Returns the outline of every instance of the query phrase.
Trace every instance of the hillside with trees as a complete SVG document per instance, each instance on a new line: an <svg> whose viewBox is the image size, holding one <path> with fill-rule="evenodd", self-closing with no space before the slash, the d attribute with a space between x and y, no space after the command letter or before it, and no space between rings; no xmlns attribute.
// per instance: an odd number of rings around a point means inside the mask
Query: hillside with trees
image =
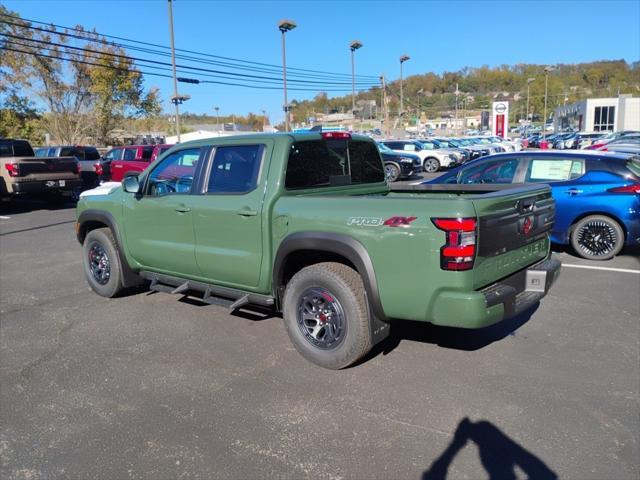
<svg viewBox="0 0 640 480"><path fill-rule="evenodd" d="M410 76L404 79L403 86L405 109L410 114L418 109L430 118L451 113L455 108L456 84L459 90L458 106L469 111L487 110L493 100L511 100L511 121L525 117L527 86L527 79L536 78L530 84L530 110L536 118L541 119L544 102L544 65L519 64L513 66L503 65L495 67L484 66L476 68L467 67L457 72L446 72L440 75L433 73ZM589 97L609 97L621 94L640 95L640 62L629 64L622 60L605 60L580 64L556 65L548 79L548 111L552 112L555 107ZM349 112L351 108L351 95L329 98L325 92L321 92L310 100L292 102L295 121L303 121L314 114ZM389 98L389 108L391 115L397 115L399 107L399 81L387 81L387 94ZM377 88L357 93L356 100L373 100L381 106L381 88Z"/></svg>

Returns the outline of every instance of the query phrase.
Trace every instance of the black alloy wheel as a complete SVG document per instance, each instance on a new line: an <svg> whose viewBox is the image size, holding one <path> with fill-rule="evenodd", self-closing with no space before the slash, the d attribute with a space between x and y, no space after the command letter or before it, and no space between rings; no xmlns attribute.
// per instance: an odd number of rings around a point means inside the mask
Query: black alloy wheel
<svg viewBox="0 0 640 480"><path fill-rule="evenodd" d="M612 258L620 252L623 246L624 240L624 232L618 223L614 220L608 217L601 215L593 215L580 220L575 226L571 234L571 242L574 249L578 254L584 258L595 260L606 260Z"/></svg>
<svg viewBox="0 0 640 480"><path fill-rule="evenodd" d="M347 325L343 308L334 295L325 288L314 287L306 290L302 295L298 303L297 318L298 327L306 340L314 347L325 350L334 349L340 344L346 334Z"/></svg>

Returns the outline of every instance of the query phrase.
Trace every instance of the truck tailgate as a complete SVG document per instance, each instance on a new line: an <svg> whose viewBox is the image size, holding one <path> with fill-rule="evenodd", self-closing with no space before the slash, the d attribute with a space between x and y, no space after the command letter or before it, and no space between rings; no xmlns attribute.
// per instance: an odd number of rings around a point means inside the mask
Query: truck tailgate
<svg viewBox="0 0 640 480"><path fill-rule="evenodd" d="M471 197L478 217L478 240L477 253L474 268L474 288L479 289L537 262L546 258L549 246L548 234L551 230L555 216L555 206L550 187L546 185L525 185L519 187Z"/></svg>
<svg viewBox="0 0 640 480"><path fill-rule="evenodd" d="M40 180L45 179L73 178L77 177L77 161L75 157L19 157L17 164L19 173L20 181L28 181L32 179Z"/></svg>

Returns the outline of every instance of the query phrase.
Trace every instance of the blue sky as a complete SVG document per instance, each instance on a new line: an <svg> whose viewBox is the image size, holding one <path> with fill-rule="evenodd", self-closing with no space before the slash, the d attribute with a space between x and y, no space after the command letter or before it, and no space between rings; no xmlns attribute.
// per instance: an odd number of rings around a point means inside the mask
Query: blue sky
<svg viewBox="0 0 640 480"><path fill-rule="evenodd" d="M399 55L407 53L412 59L404 64L404 76L432 71L439 73L458 70L466 66L530 63L542 64L573 63L605 59L624 59L631 62L640 60L640 1L428 1L237 1L174 0L174 21L176 47L271 64L281 65L281 41L277 26L279 19L288 18L297 21L298 27L287 35L287 66L350 74L349 41L358 38L365 46L356 52L356 74L376 75L385 74L391 80L399 78ZM61 0L9 0L2 3L26 18L69 26L79 24L102 33L155 43L169 45L167 4L165 0L130 1L100 0L69 1ZM273 123L282 119L282 93L278 91L262 91L216 85L196 85L180 84L180 91L192 97L183 109L196 113L213 112L213 106L220 106L220 114L268 111ZM147 77L146 85L160 87L167 111L173 86L169 79ZM311 98L314 92L291 92L289 98Z"/></svg>

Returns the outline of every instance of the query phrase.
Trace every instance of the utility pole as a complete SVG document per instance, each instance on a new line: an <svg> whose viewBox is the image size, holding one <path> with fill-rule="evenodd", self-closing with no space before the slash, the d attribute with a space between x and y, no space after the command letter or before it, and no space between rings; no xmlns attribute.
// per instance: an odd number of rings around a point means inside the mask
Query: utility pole
<svg viewBox="0 0 640 480"><path fill-rule="evenodd" d="M355 40L350 43L351 58L352 76L352 112L355 121L355 64L354 55L355 51L363 46L361 42Z"/></svg>
<svg viewBox="0 0 640 480"><path fill-rule="evenodd" d="M544 105L543 128L543 142L546 142L546 132L547 112L547 107L548 85L548 73L554 70L554 66L548 66L544 68L545 80L545 90Z"/></svg>
<svg viewBox="0 0 640 480"><path fill-rule="evenodd" d="M286 51L285 36L286 32L293 30L298 25L294 22L289 20L283 20L279 22L278 27L282 35L282 50L283 72L283 82L284 100L284 104L283 108L285 115L285 131L290 131L289 106L288 104L287 93L286 60Z"/></svg>
<svg viewBox="0 0 640 480"><path fill-rule="evenodd" d="M528 132L530 126L529 122L530 122L529 116L529 112L530 90L530 85L534 80L535 82L535 77L532 77L527 79L527 96L526 109L526 113L525 132Z"/></svg>
<svg viewBox="0 0 640 480"><path fill-rule="evenodd" d="M386 94L386 84L384 75L381 75L380 78L382 87L383 103L383 128L385 136L389 137L388 120L389 115L388 108L388 102Z"/></svg>
<svg viewBox="0 0 640 480"><path fill-rule="evenodd" d="M455 114L454 131L457 137L458 133L458 98L459 94L458 83L456 83L455 98Z"/></svg>
<svg viewBox="0 0 640 480"><path fill-rule="evenodd" d="M405 54L400 57L400 104L399 115L401 118L401 122L404 111L403 96L403 63L411 58L409 56Z"/></svg>
<svg viewBox="0 0 640 480"><path fill-rule="evenodd" d="M172 0L168 0L169 27L170 27L171 56L173 73L174 95L172 99L171 99L175 106L176 128L177 143L180 143L180 123L179 108L180 98L178 94L176 67L175 57L174 34L173 25L172 4Z"/></svg>

